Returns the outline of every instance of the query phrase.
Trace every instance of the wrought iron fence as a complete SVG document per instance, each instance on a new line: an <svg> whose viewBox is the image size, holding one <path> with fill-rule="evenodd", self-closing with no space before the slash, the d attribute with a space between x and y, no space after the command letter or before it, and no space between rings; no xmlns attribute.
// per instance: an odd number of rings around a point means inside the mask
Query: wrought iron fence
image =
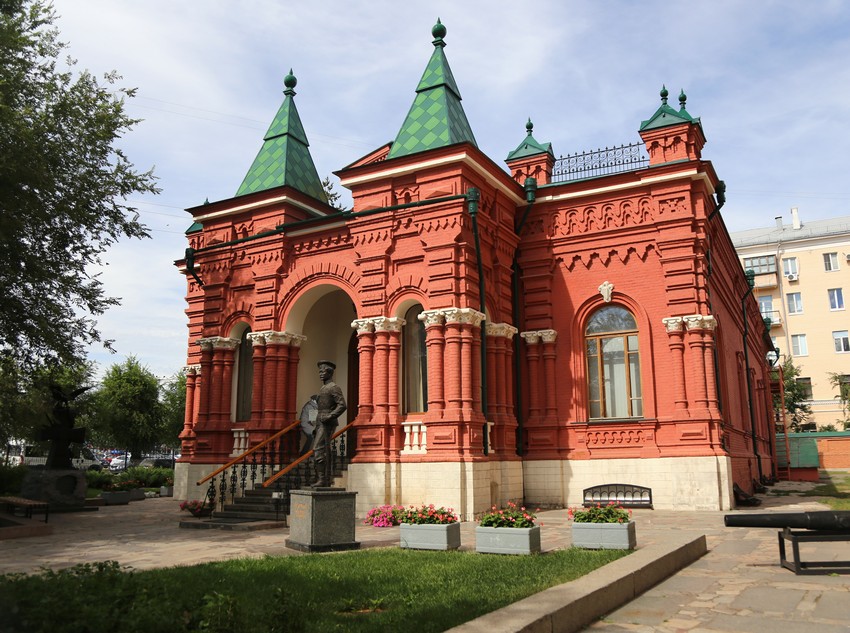
<svg viewBox="0 0 850 633"><path fill-rule="evenodd" d="M645 152L645 146L642 142L562 156L556 160L552 172L552 182L564 182L638 170L647 167L649 163L649 159Z"/></svg>

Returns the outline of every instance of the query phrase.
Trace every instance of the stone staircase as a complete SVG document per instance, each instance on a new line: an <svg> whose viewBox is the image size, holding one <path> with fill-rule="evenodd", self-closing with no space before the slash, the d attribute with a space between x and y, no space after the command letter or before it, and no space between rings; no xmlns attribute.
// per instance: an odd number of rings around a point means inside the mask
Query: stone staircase
<svg viewBox="0 0 850 633"><path fill-rule="evenodd" d="M251 531L284 527L288 525L287 517L289 510L289 486L282 484L279 489L273 486L265 488L246 489L241 497L237 497L232 503L225 504L224 509L217 509L213 511L211 518L202 520L184 520L179 523L181 528L238 530L243 531ZM299 483L298 487L305 487L312 475L312 467L308 461L299 465L292 473L298 473L291 479ZM334 486L344 488L347 483L347 461L340 460L342 464L337 464L334 474ZM276 492L282 493L282 499L275 496Z"/></svg>

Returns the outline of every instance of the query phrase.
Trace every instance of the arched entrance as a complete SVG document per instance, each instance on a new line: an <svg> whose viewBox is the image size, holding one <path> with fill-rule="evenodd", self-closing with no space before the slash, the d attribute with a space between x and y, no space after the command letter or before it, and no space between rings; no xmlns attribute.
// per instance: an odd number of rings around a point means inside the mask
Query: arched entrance
<svg viewBox="0 0 850 633"><path fill-rule="evenodd" d="M284 328L287 332L303 334L307 339L301 344L297 381L296 402L298 410L316 393L321 385L318 375L317 362L321 360L331 360L337 365L333 380L342 388L349 409L340 417L340 427L352 421L356 415L356 403L352 401L349 392L349 384L357 384L358 377L351 372L357 372L356 347L354 362L349 358L352 333L351 323L357 316L353 301L346 292L331 284L321 284L311 288L298 298L289 313Z"/></svg>

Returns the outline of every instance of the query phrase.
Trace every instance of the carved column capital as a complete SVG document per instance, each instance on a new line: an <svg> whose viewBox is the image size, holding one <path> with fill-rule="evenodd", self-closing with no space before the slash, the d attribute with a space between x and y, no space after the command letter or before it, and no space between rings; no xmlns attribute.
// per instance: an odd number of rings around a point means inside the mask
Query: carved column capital
<svg viewBox="0 0 850 633"><path fill-rule="evenodd" d="M434 325L440 325L444 323L445 319L445 315L443 310L438 309L436 310L426 310L419 314L417 318L424 323L425 327L427 328Z"/></svg>
<svg viewBox="0 0 850 633"><path fill-rule="evenodd" d="M704 317L698 314L696 315L690 315L683 317L683 319L688 331L703 329L703 321Z"/></svg>
<svg viewBox="0 0 850 633"><path fill-rule="evenodd" d="M539 331L527 331L525 332L521 332L520 335L525 341L527 345L535 345L540 342L541 336Z"/></svg>
<svg viewBox="0 0 850 633"><path fill-rule="evenodd" d="M501 337L511 339L518 331L518 329L506 323L488 323L486 325L486 333L488 336Z"/></svg>
<svg viewBox="0 0 850 633"><path fill-rule="evenodd" d="M266 343L266 337L272 333L271 331L265 331L263 332L253 332L248 334L247 337L251 342L253 346L264 346Z"/></svg>
<svg viewBox="0 0 850 633"><path fill-rule="evenodd" d="M666 331L669 334L683 331L684 321L682 317L670 317L662 319L662 323L664 324Z"/></svg>
<svg viewBox="0 0 850 633"><path fill-rule="evenodd" d="M306 336L302 334L289 334L290 338L290 346L296 348L300 348L303 342L307 340Z"/></svg>
<svg viewBox="0 0 850 633"><path fill-rule="evenodd" d="M402 327L406 323L405 319L398 317L377 317L374 322L375 331L400 332Z"/></svg>
<svg viewBox="0 0 850 633"><path fill-rule="evenodd" d="M239 340L226 337L215 336L217 337L209 337L198 340L198 344L202 350L223 349L235 349L239 344Z"/></svg>
<svg viewBox="0 0 850 633"><path fill-rule="evenodd" d="M557 337L557 331L550 329L537 331L543 343L554 343Z"/></svg>
<svg viewBox="0 0 850 633"><path fill-rule="evenodd" d="M703 329L713 331L717 328L717 323L716 318L710 315L703 316Z"/></svg>
<svg viewBox="0 0 850 633"><path fill-rule="evenodd" d="M219 337L205 337L207 338L202 338L197 341L197 345L201 348L202 351L211 351L213 348L213 344L214 340Z"/></svg>
<svg viewBox="0 0 850 633"><path fill-rule="evenodd" d="M265 337L266 344L271 345L285 345L290 343L292 335L285 332L278 332L270 331L266 333Z"/></svg>
<svg viewBox="0 0 850 633"><path fill-rule="evenodd" d="M184 367L184 373L186 376L195 375L200 375L201 371L201 364L195 364L193 365L188 365Z"/></svg>
<svg viewBox="0 0 850 633"><path fill-rule="evenodd" d="M374 332L375 327L373 319L365 318L363 319L356 319L351 322L351 328L356 330L358 336L368 333Z"/></svg>

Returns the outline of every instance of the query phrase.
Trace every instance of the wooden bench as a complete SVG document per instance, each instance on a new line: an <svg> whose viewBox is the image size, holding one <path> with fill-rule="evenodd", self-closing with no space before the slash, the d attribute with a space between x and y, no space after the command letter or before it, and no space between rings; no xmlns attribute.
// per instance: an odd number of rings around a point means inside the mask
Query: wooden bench
<svg viewBox="0 0 850 633"><path fill-rule="evenodd" d="M583 506L587 507L599 504L606 505L613 502L626 508L647 508L652 509L652 492L650 488L629 484L603 484L584 489L583 494Z"/></svg>
<svg viewBox="0 0 850 633"><path fill-rule="evenodd" d="M44 522L47 523L49 515L49 506L47 502L11 496L0 497L0 503L5 504L8 512L13 515L16 508L23 508L26 518L31 519L34 511L40 511L44 513Z"/></svg>

